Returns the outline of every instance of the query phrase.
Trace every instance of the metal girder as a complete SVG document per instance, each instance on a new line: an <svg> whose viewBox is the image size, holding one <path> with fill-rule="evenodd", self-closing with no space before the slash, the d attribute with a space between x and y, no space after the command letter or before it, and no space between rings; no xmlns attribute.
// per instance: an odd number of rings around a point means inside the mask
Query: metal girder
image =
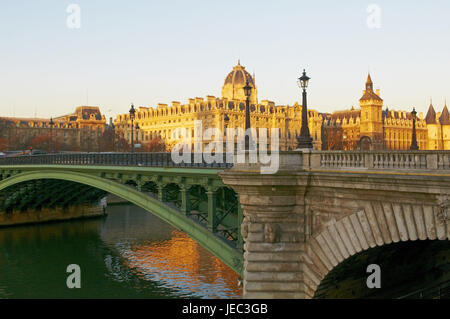
<svg viewBox="0 0 450 319"><path fill-rule="evenodd" d="M37 191L37 200L33 202L33 203L30 207L33 209L38 209L38 208L46 206L47 205L43 205L44 203L48 201L54 196L55 196L55 191L60 189L61 185L63 185L65 181L53 181L45 180L41 190L45 190L44 192L40 191Z"/></svg>
<svg viewBox="0 0 450 319"><path fill-rule="evenodd" d="M148 192L150 192L154 194L157 194L158 192L157 184L155 182L151 181L148 181L142 184L141 191Z"/></svg>
<svg viewBox="0 0 450 319"><path fill-rule="evenodd" d="M164 201L167 202L172 203L178 208L182 207L181 206L181 197L180 188L177 184L171 183L172 184L165 185L164 190L165 194L165 198Z"/></svg>
<svg viewBox="0 0 450 319"><path fill-rule="evenodd" d="M67 207L71 205L69 204L73 204L74 200L91 188L90 186L87 186L83 184L81 184L73 183L75 184L74 188L76 189L72 190L71 194L65 197L63 202L61 204L62 207Z"/></svg>
<svg viewBox="0 0 450 319"><path fill-rule="evenodd" d="M54 196L52 200L50 200L46 206L51 207L57 203L62 199L66 198L70 194L66 193L69 191L71 195L73 192L78 190L78 186L76 183L66 182L65 182L63 186L59 189L57 194ZM86 186L83 185L84 189Z"/></svg>

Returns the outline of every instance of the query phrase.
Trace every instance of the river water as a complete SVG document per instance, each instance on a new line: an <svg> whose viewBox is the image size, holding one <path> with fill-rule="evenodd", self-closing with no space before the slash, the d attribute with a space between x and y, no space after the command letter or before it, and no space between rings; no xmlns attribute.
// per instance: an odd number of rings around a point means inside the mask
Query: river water
<svg viewBox="0 0 450 319"><path fill-rule="evenodd" d="M238 286L238 276L219 260L184 234L145 211L132 205L123 205L107 207L108 215L103 218L21 226L0 229L0 298L242 298L242 288ZM81 270L81 289L68 289L66 282L68 277L67 266L72 264L79 265Z"/></svg>

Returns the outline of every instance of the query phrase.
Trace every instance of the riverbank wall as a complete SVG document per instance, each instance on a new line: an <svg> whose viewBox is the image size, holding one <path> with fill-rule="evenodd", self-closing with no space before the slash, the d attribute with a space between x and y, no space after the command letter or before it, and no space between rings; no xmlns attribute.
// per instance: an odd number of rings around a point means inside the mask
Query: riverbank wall
<svg viewBox="0 0 450 319"><path fill-rule="evenodd" d="M39 210L32 209L28 209L24 211L18 211L6 212L0 211L0 227L9 226L28 224L41 223L55 221L59 221L76 219L100 217L106 214L104 205L76 205L68 207L43 208Z"/></svg>

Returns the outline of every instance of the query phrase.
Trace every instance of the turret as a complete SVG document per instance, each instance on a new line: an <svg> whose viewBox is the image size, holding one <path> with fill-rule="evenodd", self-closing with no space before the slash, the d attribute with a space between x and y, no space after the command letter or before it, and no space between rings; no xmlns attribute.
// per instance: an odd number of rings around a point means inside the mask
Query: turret
<svg viewBox="0 0 450 319"><path fill-rule="evenodd" d="M361 114L361 129L360 133L362 137L366 136L366 137L370 138L371 144L371 149L381 149L383 146L383 124L382 113L383 101L379 95L379 90L377 90L377 95L373 90L373 82L369 73L367 79L365 86L365 90L363 91L363 95L360 100Z"/></svg>

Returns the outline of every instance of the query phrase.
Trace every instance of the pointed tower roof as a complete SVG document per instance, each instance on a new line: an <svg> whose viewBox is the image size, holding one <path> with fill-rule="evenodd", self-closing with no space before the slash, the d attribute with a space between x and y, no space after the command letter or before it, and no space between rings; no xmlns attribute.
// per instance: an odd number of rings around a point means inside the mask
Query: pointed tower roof
<svg viewBox="0 0 450 319"><path fill-rule="evenodd" d="M364 94L361 98L360 101L367 100L374 100L383 101L378 95L374 93L373 88L373 83L369 72L365 85L366 87Z"/></svg>
<svg viewBox="0 0 450 319"><path fill-rule="evenodd" d="M439 120L442 126L443 125L450 125L450 116L446 103L445 104L445 105Z"/></svg>
<svg viewBox="0 0 450 319"><path fill-rule="evenodd" d="M373 86L373 83L369 72L368 75L366 82L366 86L368 84L372 84Z"/></svg>
<svg viewBox="0 0 450 319"><path fill-rule="evenodd" d="M425 120L427 124L436 124L436 113L433 106L431 102L430 103L430 104Z"/></svg>

